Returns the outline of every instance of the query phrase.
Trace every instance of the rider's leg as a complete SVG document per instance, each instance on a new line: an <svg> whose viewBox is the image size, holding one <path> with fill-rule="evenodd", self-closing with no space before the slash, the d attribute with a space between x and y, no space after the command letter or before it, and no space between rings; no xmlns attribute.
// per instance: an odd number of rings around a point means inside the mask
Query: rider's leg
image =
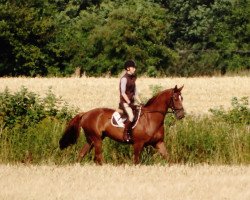
<svg viewBox="0 0 250 200"><path fill-rule="evenodd" d="M124 103L123 106L125 111L128 116L128 118L124 124L125 124L124 133L123 132L123 137L126 142L129 142L131 138L132 130L132 123L134 119L134 115L132 110L127 103Z"/></svg>

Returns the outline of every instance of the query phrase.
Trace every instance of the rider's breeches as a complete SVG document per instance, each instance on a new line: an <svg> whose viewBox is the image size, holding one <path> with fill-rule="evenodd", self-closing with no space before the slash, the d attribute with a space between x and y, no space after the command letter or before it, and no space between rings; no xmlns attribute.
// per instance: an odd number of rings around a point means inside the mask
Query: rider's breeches
<svg viewBox="0 0 250 200"><path fill-rule="evenodd" d="M132 110L130 106L129 108L129 105L127 103L123 103L123 105L124 109L128 116L129 121L132 122L133 122L134 118L134 115Z"/></svg>

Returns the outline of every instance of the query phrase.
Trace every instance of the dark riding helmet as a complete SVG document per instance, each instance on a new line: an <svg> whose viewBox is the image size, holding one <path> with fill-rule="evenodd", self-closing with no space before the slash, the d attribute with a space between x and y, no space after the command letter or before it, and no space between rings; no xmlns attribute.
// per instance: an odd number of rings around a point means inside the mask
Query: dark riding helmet
<svg viewBox="0 0 250 200"><path fill-rule="evenodd" d="M136 63L132 60L127 60L124 65L124 69L127 70L128 67L134 67L135 68L136 67Z"/></svg>

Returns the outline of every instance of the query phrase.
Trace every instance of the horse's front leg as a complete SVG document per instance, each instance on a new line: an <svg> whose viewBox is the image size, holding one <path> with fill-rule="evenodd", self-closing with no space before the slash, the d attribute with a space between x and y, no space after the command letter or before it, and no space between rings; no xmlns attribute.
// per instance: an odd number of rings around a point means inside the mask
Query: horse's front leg
<svg viewBox="0 0 250 200"><path fill-rule="evenodd" d="M167 161L170 165L169 158L165 144L163 141L159 141L161 142L158 142L155 146L158 151L163 157L166 161L167 159Z"/></svg>
<svg viewBox="0 0 250 200"><path fill-rule="evenodd" d="M138 143L134 143L133 148L134 146L134 164L139 164L140 160L140 155L144 146L144 143L140 142L136 142Z"/></svg>

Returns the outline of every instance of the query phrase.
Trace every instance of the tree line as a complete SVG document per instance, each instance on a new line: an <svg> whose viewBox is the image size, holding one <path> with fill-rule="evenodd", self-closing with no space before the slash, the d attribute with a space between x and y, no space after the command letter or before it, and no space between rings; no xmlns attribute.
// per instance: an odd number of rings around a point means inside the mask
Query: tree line
<svg viewBox="0 0 250 200"><path fill-rule="evenodd" d="M142 0L0 0L0 76L70 76L77 68L89 76L101 76L108 75L115 76L122 71L125 59L134 59L138 66L137 73L149 76L183 76L212 75L216 73L238 72L250 69L250 26L249 22L250 16L249 0Z"/></svg>

